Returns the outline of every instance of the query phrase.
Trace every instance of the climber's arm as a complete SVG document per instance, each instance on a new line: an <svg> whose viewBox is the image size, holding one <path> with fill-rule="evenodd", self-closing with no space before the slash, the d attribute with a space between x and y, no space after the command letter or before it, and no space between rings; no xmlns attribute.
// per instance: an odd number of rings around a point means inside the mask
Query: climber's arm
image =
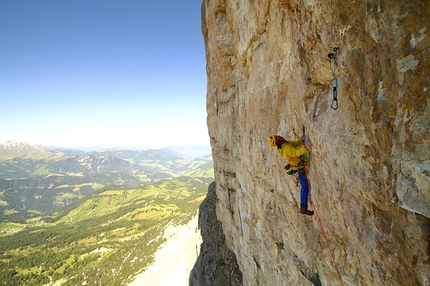
<svg viewBox="0 0 430 286"><path fill-rule="evenodd" d="M303 144L303 140L301 139L299 139L295 141L288 141L290 144L296 148Z"/></svg>
<svg viewBox="0 0 430 286"><path fill-rule="evenodd" d="M305 146L303 146L303 145L298 148L296 148L288 144L284 144L282 148L283 157L297 157L297 158L306 153L307 150ZM301 142L301 139L300 140Z"/></svg>

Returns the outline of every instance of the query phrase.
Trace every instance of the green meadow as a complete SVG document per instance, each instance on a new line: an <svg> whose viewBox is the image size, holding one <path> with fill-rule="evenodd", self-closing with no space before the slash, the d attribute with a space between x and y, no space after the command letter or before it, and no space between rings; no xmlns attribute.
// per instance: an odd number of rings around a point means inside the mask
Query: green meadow
<svg viewBox="0 0 430 286"><path fill-rule="evenodd" d="M0 285L44 285L52 283L56 285L109 285L126 285L136 274L140 272L152 262L155 251L163 242L162 233L168 223L182 224L187 222L197 214L198 207L206 195L208 185L214 179L202 177L181 177L163 181L150 185L128 189L106 188L84 197L76 204L61 209L42 219L31 219L26 224L8 223L4 222L0 224L2 235L0 239Z"/></svg>

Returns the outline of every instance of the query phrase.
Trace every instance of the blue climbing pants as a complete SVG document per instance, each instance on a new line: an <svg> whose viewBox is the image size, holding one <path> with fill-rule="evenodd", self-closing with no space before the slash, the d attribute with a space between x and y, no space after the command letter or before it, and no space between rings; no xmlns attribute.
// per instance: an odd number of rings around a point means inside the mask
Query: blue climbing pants
<svg viewBox="0 0 430 286"><path fill-rule="evenodd" d="M300 204L307 207L308 202L308 198L309 188L307 180L305 173L303 169L298 169L300 170L292 170L292 174L293 174L296 176L298 176L298 180L301 186L300 197Z"/></svg>

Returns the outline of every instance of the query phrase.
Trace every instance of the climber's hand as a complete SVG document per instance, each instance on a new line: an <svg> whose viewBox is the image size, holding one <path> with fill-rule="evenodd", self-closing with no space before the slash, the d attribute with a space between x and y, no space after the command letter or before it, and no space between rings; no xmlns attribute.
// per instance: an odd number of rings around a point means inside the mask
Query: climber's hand
<svg viewBox="0 0 430 286"><path fill-rule="evenodd" d="M312 145L310 141L311 140L306 140L304 144L304 145L306 149L310 149Z"/></svg>

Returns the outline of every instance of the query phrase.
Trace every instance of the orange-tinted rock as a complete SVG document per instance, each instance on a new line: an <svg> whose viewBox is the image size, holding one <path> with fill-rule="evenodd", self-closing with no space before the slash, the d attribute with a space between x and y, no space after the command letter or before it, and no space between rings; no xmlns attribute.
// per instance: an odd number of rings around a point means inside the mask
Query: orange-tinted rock
<svg viewBox="0 0 430 286"><path fill-rule="evenodd" d="M292 127L300 131L303 124L313 145L310 155L309 172L313 199L345 285L430 285L429 247L430 211L430 98L429 94L430 60L430 11L428 1L332 1L266 0L256 1L204 0L202 8L202 28L206 46L208 83L207 98L208 125L214 160L217 198L217 215L222 224L227 243L236 256L246 285L318 285L341 285L316 217L304 217L298 213L299 191L294 179L283 172L284 160L267 143L268 135L277 134L293 139ZM335 76L338 80L338 110L331 109L333 91L329 81ZM335 46L339 46L335 74L327 56Z"/></svg>

